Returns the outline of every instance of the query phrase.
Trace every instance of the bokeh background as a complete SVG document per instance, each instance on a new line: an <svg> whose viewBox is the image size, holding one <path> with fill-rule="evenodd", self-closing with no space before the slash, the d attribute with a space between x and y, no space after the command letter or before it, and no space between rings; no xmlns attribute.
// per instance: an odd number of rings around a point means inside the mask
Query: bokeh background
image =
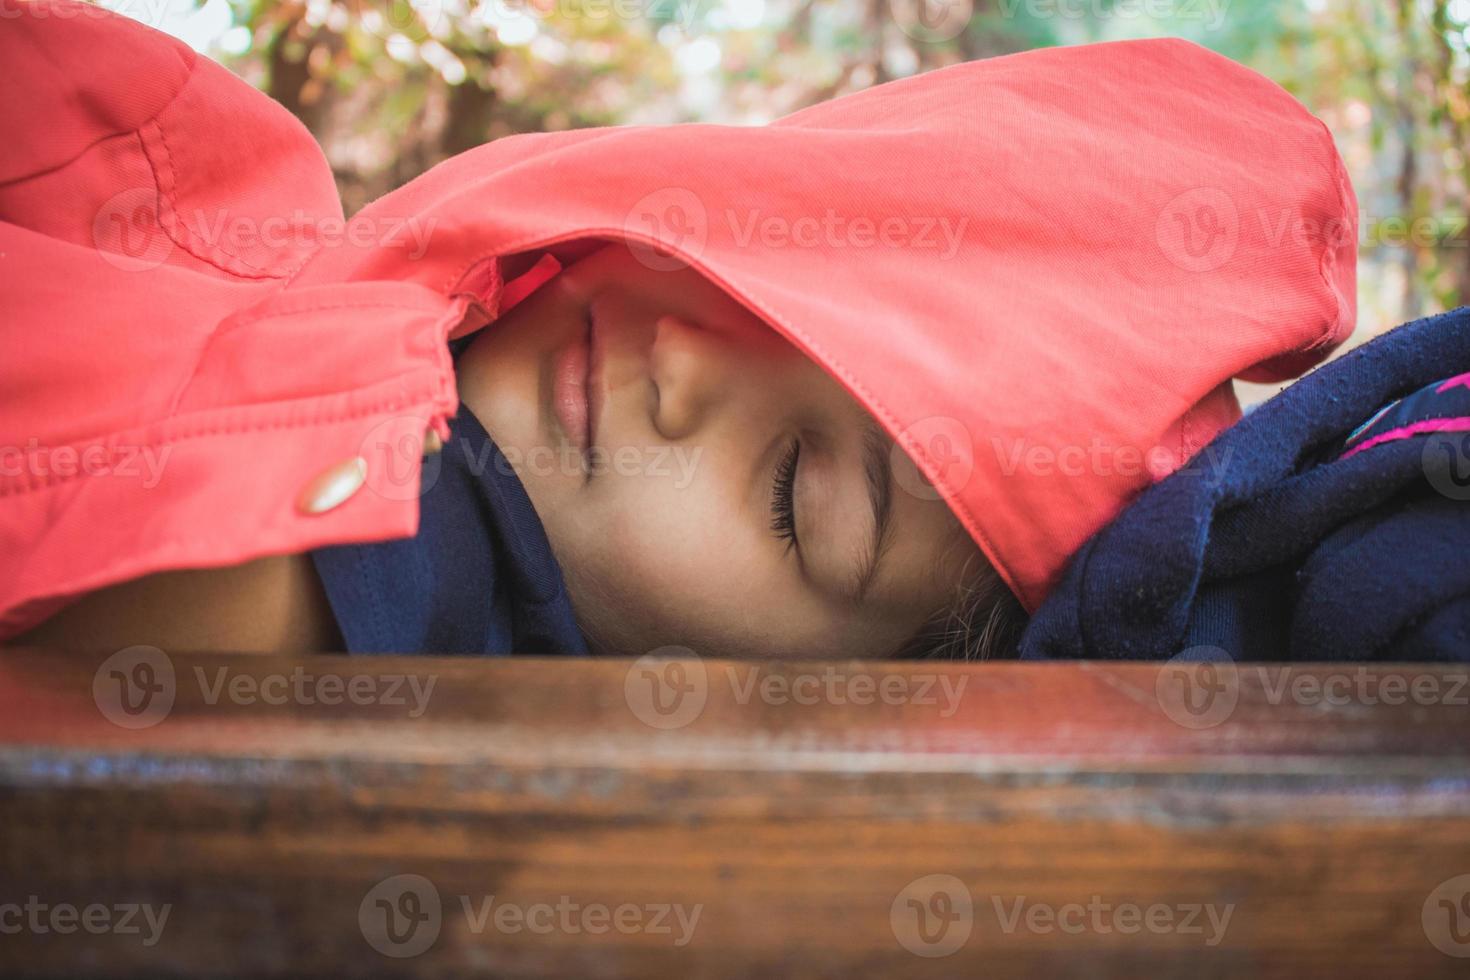
<svg viewBox="0 0 1470 980"><path fill-rule="evenodd" d="M102 0L104 5L168 31L222 62L299 115L324 146L349 213L450 155L508 134L600 125L699 121L753 126L832 96L961 61L1052 45L1161 35L1184 36L1255 68L1282 85L1331 126L1361 201L1360 324L1355 343L1403 321L1470 301L1470 181L1465 154L1470 142L1470 0ZM1247 402L1271 392L1246 390Z"/></svg>

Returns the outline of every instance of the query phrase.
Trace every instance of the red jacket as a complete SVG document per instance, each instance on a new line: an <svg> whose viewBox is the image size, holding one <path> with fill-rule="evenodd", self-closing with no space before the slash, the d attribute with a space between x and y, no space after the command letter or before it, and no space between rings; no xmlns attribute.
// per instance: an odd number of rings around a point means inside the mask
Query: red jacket
<svg viewBox="0 0 1470 980"><path fill-rule="evenodd" d="M9 6L0 33L0 127L10 143L0 165L0 640L28 628L83 592L163 569L225 565L325 544L403 537L416 532L418 444L428 428L444 435L458 399L445 339L483 327L556 264L512 281L548 252L568 262L602 237L659 245L700 269L830 371L896 436L1030 610L1047 594L1070 554L1143 487L1173 469L1239 415L1228 379L1287 379L1322 358L1353 329L1356 203L1328 131L1285 92L1261 76L1189 42L1165 39L1049 49L945 68L836 99L760 127L614 127L503 138L452 159L344 222L328 165L306 129L266 96L169 37L84 4L50 0Z"/></svg>

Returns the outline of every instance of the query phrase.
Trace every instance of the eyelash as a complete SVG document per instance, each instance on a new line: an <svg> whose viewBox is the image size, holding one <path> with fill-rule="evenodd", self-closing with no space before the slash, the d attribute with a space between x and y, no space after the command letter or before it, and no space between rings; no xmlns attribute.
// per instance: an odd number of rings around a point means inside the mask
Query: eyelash
<svg viewBox="0 0 1470 980"><path fill-rule="evenodd" d="M801 444L799 439L793 439L789 449L785 452L776 466L771 506L772 510L771 529L778 539L789 541L791 547L797 545L794 506L794 487Z"/></svg>

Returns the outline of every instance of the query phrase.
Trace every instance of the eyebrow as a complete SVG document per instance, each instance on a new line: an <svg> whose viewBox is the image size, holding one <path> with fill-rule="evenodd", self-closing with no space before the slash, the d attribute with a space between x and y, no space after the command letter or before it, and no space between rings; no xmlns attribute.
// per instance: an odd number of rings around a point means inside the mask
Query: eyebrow
<svg viewBox="0 0 1470 980"><path fill-rule="evenodd" d="M860 422L864 476L873 517L873 531L859 561L855 587L849 594L850 603L860 605L877 576L880 560L886 549L891 526L892 504L892 473L889 446L885 433L871 415L860 409Z"/></svg>

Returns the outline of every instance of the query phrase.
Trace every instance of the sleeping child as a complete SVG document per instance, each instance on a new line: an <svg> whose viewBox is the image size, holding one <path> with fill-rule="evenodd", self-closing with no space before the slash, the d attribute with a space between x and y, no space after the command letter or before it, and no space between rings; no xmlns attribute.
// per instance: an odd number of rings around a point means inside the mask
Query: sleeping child
<svg viewBox="0 0 1470 980"><path fill-rule="evenodd" d="M1297 628L1319 594L1298 578L1349 519L1393 526L1427 492L1438 523L1402 530L1464 545L1466 509L1419 446L1454 434L1459 392L1406 408L1411 391L1470 370L1457 314L1406 327L1324 368L1242 421L1231 379L1289 380L1326 358L1353 330L1357 205L1329 132L1274 82L1185 40L1150 40L1056 48L952 66L834 99L760 127L627 126L505 137L455 157L345 220L322 152L290 114L206 58L144 26L65 0L26 3L0 40L11 78L0 114L15 142L0 165L4 356L0 364L0 642L96 647L490 654L640 654L675 643L705 656L1167 657L1201 643L1235 646L1234 657L1317 657L1325 634ZM1466 656L1463 575L1439 557L1422 567L1414 622L1444 614L1411 644L1419 656ZM1406 632L1385 628L1349 655L1393 657ZM1397 422L1373 447L1336 446L1356 427Z"/></svg>

